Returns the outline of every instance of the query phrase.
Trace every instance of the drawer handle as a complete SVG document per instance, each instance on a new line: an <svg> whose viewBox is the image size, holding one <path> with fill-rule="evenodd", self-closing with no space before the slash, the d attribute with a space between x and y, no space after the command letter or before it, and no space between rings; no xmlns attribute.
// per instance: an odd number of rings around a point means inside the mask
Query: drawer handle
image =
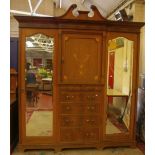
<svg viewBox="0 0 155 155"><path fill-rule="evenodd" d="M91 138L92 137L95 135L92 131L90 134Z"/></svg>
<svg viewBox="0 0 155 155"><path fill-rule="evenodd" d="M94 110L96 108L94 106L90 107L89 105L87 108L89 110Z"/></svg>
<svg viewBox="0 0 155 155"><path fill-rule="evenodd" d="M65 122L66 123L70 122L70 120L66 119Z"/></svg>
<svg viewBox="0 0 155 155"><path fill-rule="evenodd" d="M94 125L95 121L94 119L91 120L87 119L86 122L89 123L93 123Z"/></svg>
<svg viewBox="0 0 155 155"><path fill-rule="evenodd" d="M93 110L96 108L93 106L90 108Z"/></svg>
<svg viewBox="0 0 155 155"><path fill-rule="evenodd" d="M70 110L71 109L68 105L66 108L66 110Z"/></svg>
<svg viewBox="0 0 155 155"><path fill-rule="evenodd" d="M66 99L69 100L74 98L74 96L66 96Z"/></svg>
<svg viewBox="0 0 155 155"><path fill-rule="evenodd" d="M86 136L89 137L94 137L95 134L92 132L90 133L86 133Z"/></svg>
<svg viewBox="0 0 155 155"><path fill-rule="evenodd" d="M90 96L87 96L87 99L90 99Z"/></svg>

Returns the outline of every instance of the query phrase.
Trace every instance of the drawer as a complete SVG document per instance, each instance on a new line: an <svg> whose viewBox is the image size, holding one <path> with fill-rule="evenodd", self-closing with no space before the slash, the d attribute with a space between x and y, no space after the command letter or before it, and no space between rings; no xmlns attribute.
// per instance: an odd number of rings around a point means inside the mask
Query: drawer
<svg viewBox="0 0 155 155"><path fill-rule="evenodd" d="M82 138L85 143L94 142L99 142L99 128L85 128L82 133Z"/></svg>
<svg viewBox="0 0 155 155"><path fill-rule="evenodd" d="M97 115L93 115L89 116L84 116L82 121L83 121L82 125L83 123L83 126L88 127L96 127L100 125L101 124L100 119L101 118Z"/></svg>
<svg viewBox="0 0 155 155"><path fill-rule="evenodd" d="M64 115L59 117L62 117L60 119L60 123L61 127L77 127L82 126L83 121L81 120L83 120L82 116L75 116L71 115L70 117L70 115L64 116Z"/></svg>
<svg viewBox="0 0 155 155"><path fill-rule="evenodd" d="M85 92L69 92L71 93L65 92L60 92L59 99L61 102L82 102L80 101L91 103L98 102L102 102L103 96L101 93L95 92L91 93Z"/></svg>
<svg viewBox="0 0 155 155"><path fill-rule="evenodd" d="M63 143L70 143L68 142L77 143L84 143L99 142L99 128L85 128L87 129L79 128L61 128L60 131L60 141Z"/></svg>
<svg viewBox="0 0 155 155"><path fill-rule="evenodd" d="M82 134L80 128L72 128L74 129L70 128L61 128L60 131L60 141L64 143L67 142L65 143L71 142L78 143L82 142Z"/></svg>
<svg viewBox="0 0 155 155"><path fill-rule="evenodd" d="M94 102L101 102L103 98L103 94L102 89L101 87L82 86L77 86L73 87L69 86L67 88L67 86L65 87L60 87L59 96L59 100L63 102L80 102L82 101L91 103Z"/></svg>
<svg viewBox="0 0 155 155"><path fill-rule="evenodd" d="M66 116L64 115L59 116L61 117L60 122L61 127L80 127L78 126L87 127L95 127L100 125L101 124L100 121L100 117L97 115L93 115L89 116L89 115L84 116L84 115L82 116L81 114L81 116L67 115Z"/></svg>
<svg viewBox="0 0 155 155"><path fill-rule="evenodd" d="M61 102L60 107L60 113L63 114L98 114L99 112L99 103L91 104L83 102L85 103L83 103L79 102L81 103L77 102Z"/></svg>

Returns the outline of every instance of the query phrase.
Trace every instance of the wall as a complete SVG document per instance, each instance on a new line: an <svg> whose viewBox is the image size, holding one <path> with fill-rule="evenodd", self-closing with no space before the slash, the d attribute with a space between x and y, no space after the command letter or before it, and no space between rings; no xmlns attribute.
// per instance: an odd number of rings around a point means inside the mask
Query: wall
<svg viewBox="0 0 155 155"><path fill-rule="evenodd" d="M10 16L10 37L14 37L18 38L19 36L18 23L13 16Z"/></svg>

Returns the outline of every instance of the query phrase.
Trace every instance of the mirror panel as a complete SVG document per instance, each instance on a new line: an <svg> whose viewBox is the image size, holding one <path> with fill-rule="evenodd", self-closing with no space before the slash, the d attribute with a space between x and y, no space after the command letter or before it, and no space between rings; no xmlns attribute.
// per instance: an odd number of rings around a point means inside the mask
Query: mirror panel
<svg viewBox="0 0 155 155"><path fill-rule="evenodd" d="M129 131L130 121L131 100L132 92L132 78L133 50L133 41L129 40L123 37L119 37L108 41L108 58L107 79L107 111L106 130L106 134L125 133Z"/></svg>
<svg viewBox="0 0 155 155"><path fill-rule="evenodd" d="M53 62L54 42L54 38L46 36L42 34L35 34L35 35L28 37L26 37L25 49L26 53L25 76L25 88L26 92L25 96L26 106L26 136L52 136L53 134Z"/></svg>

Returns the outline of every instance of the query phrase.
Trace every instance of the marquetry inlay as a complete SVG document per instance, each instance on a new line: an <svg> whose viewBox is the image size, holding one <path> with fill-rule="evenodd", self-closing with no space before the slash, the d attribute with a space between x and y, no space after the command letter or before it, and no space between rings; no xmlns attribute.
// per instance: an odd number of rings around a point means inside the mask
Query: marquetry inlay
<svg viewBox="0 0 155 155"><path fill-rule="evenodd" d="M94 76L94 80L96 81L100 78L97 76L98 75Z"/></svg>
<svg viewBox="0 0 155 155"><path fill-rule="evenodd" d="M67 80L68 78L65 74L63 77L64 80Z"/></svg>

